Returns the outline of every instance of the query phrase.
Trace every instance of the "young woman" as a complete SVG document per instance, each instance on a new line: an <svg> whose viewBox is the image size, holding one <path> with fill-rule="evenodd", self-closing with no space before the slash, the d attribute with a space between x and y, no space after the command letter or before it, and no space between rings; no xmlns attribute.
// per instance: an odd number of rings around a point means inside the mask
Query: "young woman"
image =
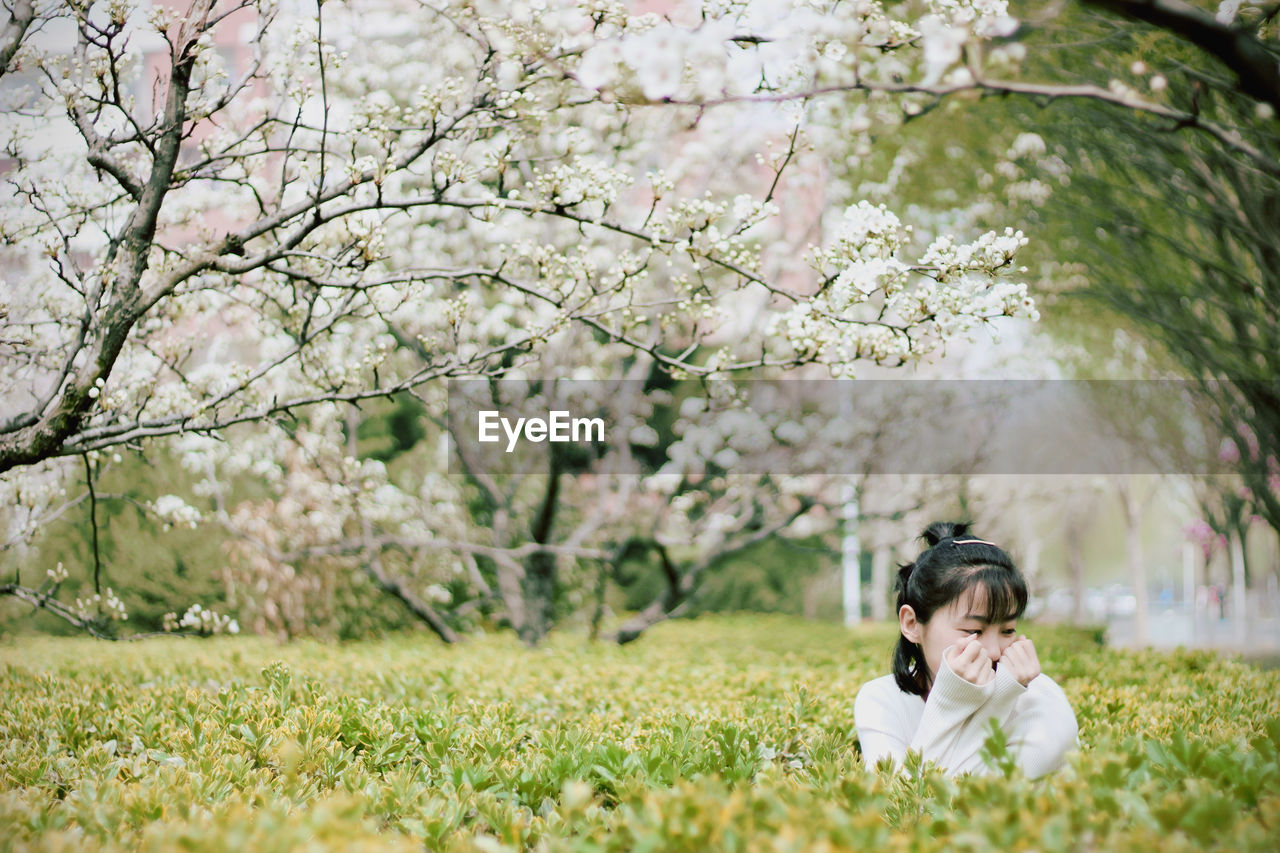
<svg viewBox="0 0 1280 853"><path fill-rule="evenodd" d="M968 533L968 525L936 522L921 534L929 547L912 563L901 567L897 583L900 635L894 656L893 673L867 682L855 698L854 715L865 766L870 767L887 757L900 766L909 749L953 774L991 771L980 755L994 719L1007 734L1008 748L1028 777L1042 776L1058 768L1077 741L1077 722L1062 688L1042 672L1032 641L1017 634L1017 622L1027 607L1027 587L1021 574L1003 549Z"/></svg>

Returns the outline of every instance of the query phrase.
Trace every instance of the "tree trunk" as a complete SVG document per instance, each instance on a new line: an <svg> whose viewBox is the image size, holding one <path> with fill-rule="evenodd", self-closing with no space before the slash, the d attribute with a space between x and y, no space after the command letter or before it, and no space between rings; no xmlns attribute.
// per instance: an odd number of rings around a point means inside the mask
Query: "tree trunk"
<svg viewBox="0 0 1280 853"><path fill-rule="evenodd" d="M881 545L873 551L871 590L871 616L874 621L884 621L888 618L889 602L889 570L891 563L891 548Z"/></svg>
<svg viewBox="0 0 1280 853"><path fill-rule="evenodd" d="M646 630L656 624L678 615L692 593L701 574L712 560L707 559L692 569L682 571L671 558L669 553L661 543L653 542L652 546L657 552L668 585L664 595L658 597L640 612L623 624L612 638L620 646L635 640Z"/></svg>
<svg viewBox="0 0 1280 853"><path fill-rule="evenodd" d="M1244 526L1232 526L1230 534L1230 557L1232 573L1232 604L1235 642L1237 646L1243 648L1248 635L1247 588Z"/></svg>
<svg viewBox="0 0 1280 853"><path fill-rule="evenodd" d="M1073 624L1081 624L1085 623L1086 572L1083 555L1083 527L1077 520L1070 520L1066 532L1066 560L1072 587L1073 606L1072 619Z"/></svg>
<svg viewBox="0 0 1280 853"><path fill-rule="evenodd" d="M1141 536L1142 505L1138 498L1133 482L1130 478L1121 489L1126 527L1126 547L1131 584L1135 601L1132 642L1136 646L1145 646L1148 642L1147 583Z"/></svg>
<svg viewBox="0 0 1280 853"><path fill-rule="evenodd" d="M752 546L776 534L813 506L813 499L802 498L794 511L785 517L731 541L724 542L715 554L705 554L695 562L678 566L663 544L653 539L648 540L648 545L657 551L668 583L667 589L639 613L621 626L618 631L607 637L620 645L633 641L650 627L671 618L677 618L684 613L708 569L718 561Z"/></svg>
<svg viewBox="0 0 1280 853"><path fill-rule="evenodd" d="M849 480L843 487L843 512L841 560L842 574L842 595L844 618L844 624L848 627L856 626L862 622L861 567L861 545L859 536L860 516L858 488Z"/></svg>
<svg viewBox="0 0 1280 853"><path fill-rule="evenodd" d="M557 558L552 552L539 551L531 554L524 560L524 575L521 584L525 609L524 618L518 625L517 632L522 642L531 647L546 637L552 627L558 587ZM539 544L547 544L550 540L558 504L561 464L560 455L555 445L551 445L547 483L540 508L531 530L531 540Z"/></svg>

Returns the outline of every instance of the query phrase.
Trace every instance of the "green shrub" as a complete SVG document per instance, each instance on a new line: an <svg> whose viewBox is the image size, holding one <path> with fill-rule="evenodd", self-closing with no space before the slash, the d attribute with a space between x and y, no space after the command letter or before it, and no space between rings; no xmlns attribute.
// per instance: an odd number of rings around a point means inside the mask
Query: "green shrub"
<svg viewBox="0 0 1280 853"><path fill-rule="evenodd" d="M19 638L0 647L0 839L11 849L142 850L444 849L453 850L981 850L992 849L1273 850L1280 846L1280 674L1202 652L1128 653L1098 647L1084 632L1030 627L1047 671L1062 684L1077 711L1083 747L1060 774L1036 782L1011 774L951 780L934 771L899 777L875 775L860 764L851 706L859 685L888 669L892 625L853 630L781 617L733 616L664 624L625 649L562 633L532 652L505 635L481 637L455 648L420 635L340 646L301 641L283 647L249 637L111 644L82 639Z"/></svg>

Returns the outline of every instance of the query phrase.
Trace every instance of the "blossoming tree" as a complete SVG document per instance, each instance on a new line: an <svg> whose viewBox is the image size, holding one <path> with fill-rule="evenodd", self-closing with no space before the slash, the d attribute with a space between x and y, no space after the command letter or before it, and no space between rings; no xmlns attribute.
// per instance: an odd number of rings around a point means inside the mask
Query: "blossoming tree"
<svg viewBox="0 0 1280 853"><path fill-rule="evenodd" d="M0 329L0 462L12 580L0 589L99 632L105 620L60 602L61 573L33 587L21 574L31 536L66 509L71 479L84 476L92 501L94 477L126 452L148 453L163 442L203 477L196 491L214 507L201 513L179 496L157 496L149 508L170 523L216 523L236 531L271 571L286 576L301 551L346 553L447 637L430 604L444 598L430 553L515 562L595 553L535 536L478 543L477 519L464 513L466 488L439 464L405 489L344 441L352 406L402 393L417 396L428 418L444 419L446 379L553 373L592 379L655 370L674 376L774 375L813 365L847 378L859 362L902 367L1001 317L1035 314L1024 285L1004 278L1025 238L1013 231L913 245L910 228L887 208L859 202L828 216L821 190L823 145L845 132L845 120L808 108L807 88L834 73L889 89L904 74L935 81L953 60L954 41L997 37L1012 25L1001 2L942 2L895 20L880 3L839 4L821 12L792 2L722 3L639 15L606 0L525 4L378 0L350 4L194 1L188 6L111 2L15 3L0 39L5 104ZM259 478L273 494L266 502L229 507L219 483L237 472ZM859 113L861 139L902 112L880 101ZM413 554L395 575L379 562L398 537ZM92 577L98 602L113 600L96 566ZM786 216L804 216L814 225L795 234ZM196 612L186 624L226 625Z"/></svg>

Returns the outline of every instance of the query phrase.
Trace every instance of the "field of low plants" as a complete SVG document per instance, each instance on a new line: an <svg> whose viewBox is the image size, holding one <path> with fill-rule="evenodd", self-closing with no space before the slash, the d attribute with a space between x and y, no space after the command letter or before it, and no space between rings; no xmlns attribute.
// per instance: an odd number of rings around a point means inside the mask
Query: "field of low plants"
<svg viewBox="0 0 1280 853"><path fill-rule="evenodd" d="M78 639L16 638L0 643L0 848L82 851L503 850L671 851L744 850L1266 850L1280 849L1280 674L1203 652L1129 653L1102 648L1088 633L1030 627L1046 670L1061 683L1076 708L1082 746L1067 769L1046 780L1030 781L1012 772L950 781L934 771L896 776L868 771L860 761L851 708L859 684L887 671L892 632L886 625L854 630L778 617L724 616L664 624L623 649L564 632L533 652L506 635L481 637L449 648L422 634L344 646L303 642L282 646L254 638L171 639L116 644ZM991 741L992 760L1000 765L1001 745Z"/></svg>

